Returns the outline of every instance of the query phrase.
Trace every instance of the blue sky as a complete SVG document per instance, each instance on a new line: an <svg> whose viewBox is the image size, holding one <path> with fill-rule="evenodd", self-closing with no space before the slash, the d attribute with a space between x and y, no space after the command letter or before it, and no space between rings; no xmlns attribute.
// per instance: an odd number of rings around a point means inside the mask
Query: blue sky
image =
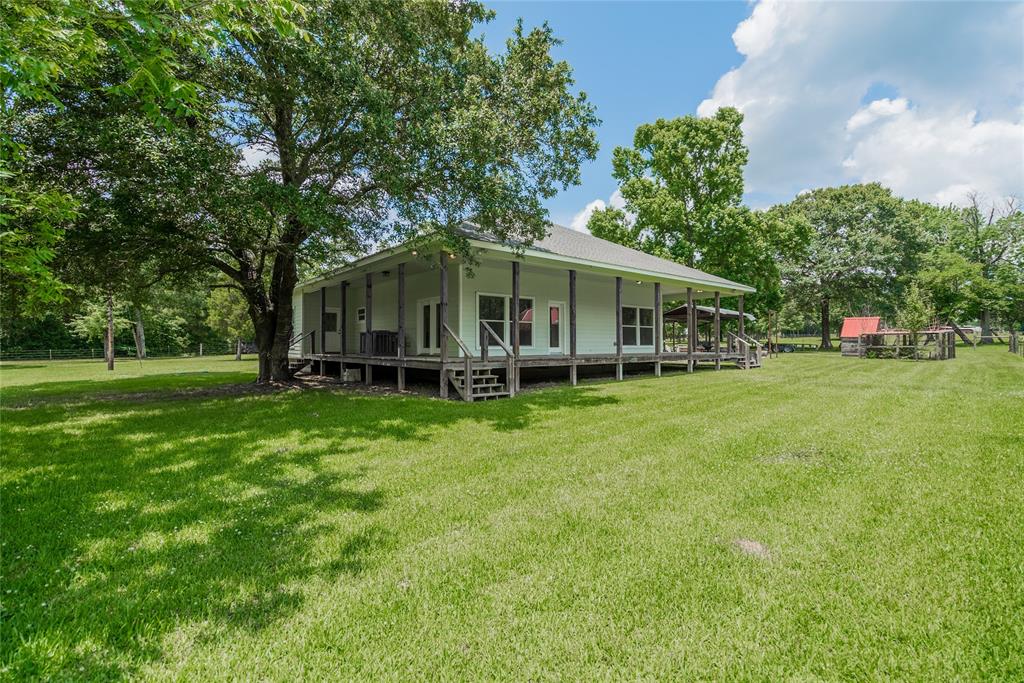
<svg viewBox="0 0 1024 683"><path fill-rule="evenodd" d="M490 47L499 50L520 16L528 27L547 21L564 42L555 55L573 65L577 83L597 106L601 149L597 160L583 168L583 185L563 192L547 204L554 222L583 225L589 209L616 202L609 164L614 146L630 144L636 125L663 117L711 113L719 106L737 106L745 113L744 133L751 153L745 201L755 208L790 199L801 190L847 182L880 181L902 195L943 203L960 201L973 189L993 197L1024 194L1024 4L943 2L783 3L769 0L760 2L490 2L498 17L482 28Z"/></svg>
<svg viewBox="0 0 1024 683"><path fill-rule="evenodd" d="M597 130L601 147L597 160L583 169L583 185L564 191L548 204L553 221L567 226L578 211L596 197L609 197L617 186L611 176L611 153L616 145L630 145L636 127L645 122L695 113L699 103L709 95L720 76L743 61L729 38L739 22L750 14L749 5L739 2L493 2L488 5L497 12L497 18L483 29L490 46L498 50L513 30L517 18L522 17L527 28L547 22L564 42L555 55L571 63L578 85L595 104L603 125Z"/></svg>

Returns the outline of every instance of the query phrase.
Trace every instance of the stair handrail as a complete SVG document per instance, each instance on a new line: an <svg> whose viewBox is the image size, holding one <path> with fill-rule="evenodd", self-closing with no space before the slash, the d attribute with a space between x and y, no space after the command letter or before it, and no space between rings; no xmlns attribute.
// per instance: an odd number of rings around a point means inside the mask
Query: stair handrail
<svg viewBox="0 0 1024 683"><path fill-rule="evenodd" d="M509 396L514 397L517 383L515 377L515 358L512 349L495 332L488 323L484 321L480 321L484 334L481 344L481 355L486 362L489 345L490 337L494 340L505 353L506 371L506 377L508 385Z"/></svg>
<svg viewBox="0 0 1024 683"><path fill-rule="evenodd" d="M749 368L750 364L750 357L751 345L749 341L745 339L746 335L740 336L732 332L728 332L728 338L736 342L737 346L742 348L744 364L744 369Z"/></svg>
<svg viewBox="0 0 1024 683"><path fill-rule="evenodd" d="M301 333L293 337L289 342L287 348L290 349L303 340L307 336L311 336L311 353L315 354L315 336L316 330L310 330L310 331Z"/></svg>
<svg viewBox="0 0 1024 683"><path fill-rule="evenodd" d="M453 338L464 354L464 378L463 387L460 391L465 401L470 402L473 400L472 395L472 369L473 355L466 343L451 329L447 323L443 322L442 325L448 336ZM444 373L448 372L442 365L441 372ZM456 385L457 390L459 385Z"/></svg>
<svg viewBox="0 0 1024 683"><path fill-rule="evenodd" d="M472 359L473 355L466 343L451 329L447 323L442 323L442 325L447 334L454 340L463 352L465 356Z"/></svg>
<svg viewBox="0 0 1024 683"><path fill-rule="evenodd" d="M756 347L758 356L760 356L763 348L763 344L754 338L744 333L742 336L745 339Z"/></svg>
<svg viewBox="0 0 1024 683"><path fill-rule="evenodd" d="M499 346L508 356L512 356L513 352L510 346L505 342L495 332L487 322L481 320L480 324Z"/></svg>

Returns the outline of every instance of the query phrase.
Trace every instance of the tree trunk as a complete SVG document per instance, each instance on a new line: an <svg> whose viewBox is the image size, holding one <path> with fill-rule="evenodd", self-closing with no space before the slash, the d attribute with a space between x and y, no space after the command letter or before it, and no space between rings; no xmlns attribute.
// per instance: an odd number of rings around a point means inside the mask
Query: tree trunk
<svg viewBox="0 0 1024 683"><path fill-rule="evenodd" d="M106 343L106 347L105 352L108 372L114 370L114 316L112 295L108 294L107 299L107 323L105 339Z"/></svg>
<svg viewBox="0 0 1024 683"><path fill-rule="evenodd" d="M146 358L146 353L145 336L141 308L137 306L133 309L135 314L134 333L137 359L141 360Z"/></svg>
<svg viewBox="0 0 1024 683"><path fill-rule="evenodd" d="M832 347L830 328L830 301L828 297L821 298L821 349L831 349Z"/></svg>
<svg viewBox="0 0 1024 683"><path fill-rule="evenodd" d="M990 309L986 308L981 311L980 319L981 327L981 343L986 344L995 343L992 337L991 324L991 314Z"/></svg>
<svg viewBox="0 0 1024 683"><path fill-rule="evenodd" d="M237 338L235 347L236 349L235 356L235 360L241 360L242 352L242 342L240 338Z"/></svg>
<svg viewBox="0 0 1024 683"><path fill-rule="evenodd" d="M259 366L257 383L286 382L292 380L288 360L288 352L292 334L292 297L297 278L295 258L291 252L279 252L275 258L265 304L261 306L254 306L250 300L250 315L254 324Z"/></svg>

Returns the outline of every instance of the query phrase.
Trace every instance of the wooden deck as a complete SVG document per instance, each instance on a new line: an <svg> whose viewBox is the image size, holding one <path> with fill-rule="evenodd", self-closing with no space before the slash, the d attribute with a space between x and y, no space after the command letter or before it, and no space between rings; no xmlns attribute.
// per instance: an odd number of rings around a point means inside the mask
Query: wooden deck
<svg viewBox="0 0 1024 683"><path fill-rule="evenodd" d="M611 366L645 364L686 364L690 361L706 364L742 364L745 360L744 353L730 352L723 348L720 354L710 351L695 351L691 354L685 352L639 353L618 355L612 354L579 354L574 358L569 355L521 355L514 364L515 368L540 368L607 365ZM304 361L338 363L354 365L421 369L439 371L443 365L445 370L463 370L465 366L465 357L450 357L443 362L439 355L389 356L378 356L366 354L329 352L313 354L307 353L300 358ZM471 359L472 369L505 369L508 363L505 355L492 355L486 361L476 357Z"/></svg>

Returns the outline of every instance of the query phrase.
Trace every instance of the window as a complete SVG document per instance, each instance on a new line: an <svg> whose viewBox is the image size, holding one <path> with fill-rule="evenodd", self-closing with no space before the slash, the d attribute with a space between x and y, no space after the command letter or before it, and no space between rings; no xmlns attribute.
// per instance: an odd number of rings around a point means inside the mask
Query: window
<svg viewBox="0 0 1024 683"><path fill-rule="evenodd" d="M478 320L481 324L478 339L482 341L484 332L482 323L486 322L493 331L504 343L511 344L510 332L512 324L518 323L520 346L531 347L533 342L534 302L533 297L520 297L519 304L519 315L513 320L511 308L511 297L502 295L478 294ZM492 338L491 346L499 346Z"/></svg>
<svg viewBox="0 0 1024 683"><path fill-rule="evenodd" d="M650 346L654 344L654 308L634 307L622 307L622 338L624 346Z"/></svg>
<svg viewBox="0 0 1024 683"><path fill-rule="evenodd" d="M335 311L325 311L323 314L323 326L324 330L332 331L336 331L339 329L338 324L338 313Z"/></svg>
<svg viewBox="0 0 1024 683"><path fill-rule="evenodd" d="M359 307L356 311L356 318L357 322L365 323L366 318L366 311L365 307Z"/></svg>
<svg viewBox="0 0 1024 683"><path fill-rule="evenodd" d="M487 323L493 332L500 337L503 342L506 338L505 327L505 307L506 301L505 297L489 295L478 295L478 319L481 323L479 340L483 339L484 332L483 323ZM490 346L498 346L492 338Z"/></svg>
<svg viewBox="0 0 1024 683"><path fill-rule="evenodd" d="M518 322L519 328L519 342L521 346L529 347L533 346L533 331L534 309L532 298L520 297Z"/></svg>

